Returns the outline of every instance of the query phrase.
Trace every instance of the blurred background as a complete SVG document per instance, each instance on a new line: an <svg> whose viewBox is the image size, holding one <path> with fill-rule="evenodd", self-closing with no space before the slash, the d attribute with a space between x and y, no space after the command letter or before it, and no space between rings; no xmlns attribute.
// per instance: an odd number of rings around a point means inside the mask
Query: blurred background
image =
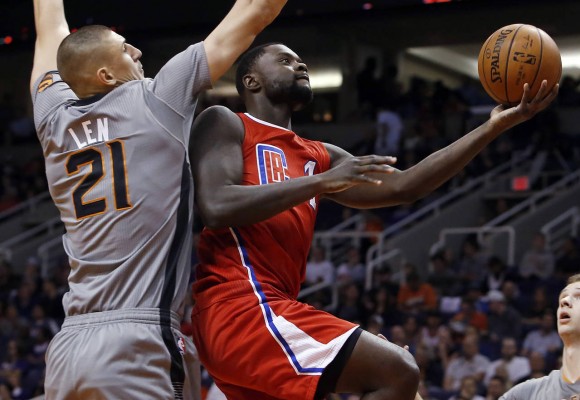
<svg viewBox="0 0 580 400"><path fill-rule="evenodd" d="M559 366L560 343L553 318L558 294L568 276L580 270L578 231L580 226L580 72L580 1L496 0L290 0L279 18L258 37L255 44L277 41L287 44L308 64L315 95L314 103L293 117L293 129L302 136L334 143L356 154L378 153L398 156L397 168L405 169L458 138L487 119L494 104L482 89L477 73L477 55L485 39L498 28L513 23L528 23L543 29L556 41L562 53L563 69L559 97L547 111L501 136L446 185L416 204L362 212L322 201L320 208L315 239L300 299L410 347L422 368L424 399L449 399L461 392L489 399L524 378L541 375ZM43 357L50 338L59 330L63 317L61 298L67 287L68 264L61 243L63 228L48 193L41 150L35 135L28 84L35 36L31 0L0 0L0 398L26 399L42 395ZM68 0L64 2L71 30L89 23L110 26L142 51L146 76L152 76L172 55L207 36L231 7L232 1L133 0L88 2ZM216 103L243 112L234 88L233 69L202 97L196 112ZM464 356L474 368L456 368ZM211 388L211 378L205 375L205 389ZM182 328L188 332L187 312ZM196 234L203 227L196 222Z"/></svg>

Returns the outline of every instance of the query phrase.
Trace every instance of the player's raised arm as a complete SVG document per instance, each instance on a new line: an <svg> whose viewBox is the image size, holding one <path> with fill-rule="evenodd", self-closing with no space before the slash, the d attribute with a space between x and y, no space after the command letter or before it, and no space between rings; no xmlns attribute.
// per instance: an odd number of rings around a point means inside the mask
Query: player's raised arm
<svg viewBox="0 0 580 400"><path fill-rule="evenodd" d="M212 82L216 82L233 64L238 57L247 49L259 33L277 17L288 0L237 0L228 14L203 42L207 56Z"/></svg>
<svg viewBox="0 0 580 400"><path fill-rule="evenodd" d="M359 185L338 193L330 193L325 196L348 207L363 208L373 208L390 206L414 202L429 194L458 173L488 144L502 133L511 128L529 119L550 105L557 95L558 91L558 84L549 92L546 80L535 97L531 98L529 85L525 85L524 94L519 104L515 107L507 108L499 106L492 111L490 119L472 131L446 147L430 155L420 162L407 170L401 171L397 170L393 173L388 175L377 175L373 177L384 182L380 185ZM325 145L331 156L333 168L352 157L346 151L331 145Z"/></svg>
<svg viewBox="0 0 580 400"><path fill-rule="evenodd" d="M33 0L36 33L36 37L33 66L30 84L31 90L34 83L42 73L52 70L56 70L57 66L57 53L59 46L62 41L70 32L65 16L64 9L63 0Z"/></svg>

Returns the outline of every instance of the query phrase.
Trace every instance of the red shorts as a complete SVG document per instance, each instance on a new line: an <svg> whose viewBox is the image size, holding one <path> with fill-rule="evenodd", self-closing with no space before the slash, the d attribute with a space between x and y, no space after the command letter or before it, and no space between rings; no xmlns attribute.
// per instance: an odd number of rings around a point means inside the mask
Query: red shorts
<svg viewBox="0 0 580 400"><path fill-rule="evenodd" d="M251 293L227 298L211 304L205 296L198 296L192 315L193 337L202 363L229 400L313 399L324 368L332 361L357 326L306 304L274 294L270 290L266 296L261 287ZM230 286L226 283L218 286Z"/></svg>

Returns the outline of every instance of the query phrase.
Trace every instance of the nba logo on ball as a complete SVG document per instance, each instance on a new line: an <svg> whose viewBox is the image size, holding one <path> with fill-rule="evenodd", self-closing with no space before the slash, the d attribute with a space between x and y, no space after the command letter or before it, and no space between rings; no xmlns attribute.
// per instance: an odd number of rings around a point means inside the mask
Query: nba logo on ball
<svg viewBox="0 0 580 400"><path fill-rule="evenodd" d="M177 341L177 343L179 350L182 356L183 355L185 354L185 343L183 338L181 337L179 337Z"/></svg>
<svg viewBox="0 0 580 400"><path fill-rule="evenodd" d="M549 91L559 81L562 73L562 65L560 53L558 47L552 38L544 31L532 25L526 24L511 24L503 27L495 31L485 42L480 51L478 58L478 74L483 87L493 100L504 105L513 106L517 105L522 98L524 83L528 84L530 88L530 96L535 96L539 89L543 80L547 81Z"/></svg>

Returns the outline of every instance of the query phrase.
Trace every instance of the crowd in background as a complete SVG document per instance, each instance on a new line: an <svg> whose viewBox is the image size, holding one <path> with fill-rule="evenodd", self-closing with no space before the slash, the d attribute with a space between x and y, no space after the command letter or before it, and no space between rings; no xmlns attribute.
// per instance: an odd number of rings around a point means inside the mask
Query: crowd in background
<svg viewBox="0 0 580 400"><path fill-rule="evenodd" d="M407 265L401 272L386 264L375 271L371 289L365 289L364 245L347 249L345 258L336 264L329 260L321 247L313 246L307 268L305 287L320 282L340 282L340 300L337 307L329 311L344 319L356 322L371 332L382 334L395 343L408 346L421 368L423 399L496 399L511 386L525 379L544 375L547 371L559 367L561 343L556 331L554 318L558 294L566 278L580 267L580 246L577 238L570 237L559 250L547 247L541 234L537 234L523 258L515 265L507 265L498 257L485 251L476 240L467 237L459 255L443 250L432 255L428 266ZM397 81L397 69L387 65L381 77L375 77L376 63L370 60L358 78L359 106L356 119L376 122L374 133L350 149L354 154L373 153L399 156L398 168L404 169L473 128L470 124L473 106L489 104L489 100L473 82L468 80L460 88L453 90L440 83L414 78L405 92ZM30 257L25 265L12 265L6 260L0 261L0 399L28 399L43 393L44 355L50 340L63 323L62 295L67 291L68 264L64 258L52 268L50 276L42 276L38 259ZM555 149L572 164L579 144L559 134L557 114L553 107L494 142L457 177L440 189L441 193L510 159L514 151L532 145L539 149ZM13 159L4 154L0 164L0 212L47 190L42 155L25 160ZM0 131L3 143L13 145L36 143L31 119L14 107L8 96L0 104ZM381 230L411 214L418 204L382 210L370 215L370 229ZM556 107L580 106L579 82L570 77L563 77ZM324 229L343 219L352 210L328 207L320 209L318 229ZM328 303L328 293L320 290L306 300L314 306L324 309ZM187 333L189 328L185 320L182 329ZM428 270L428 276L417 272Z"/></svg>

